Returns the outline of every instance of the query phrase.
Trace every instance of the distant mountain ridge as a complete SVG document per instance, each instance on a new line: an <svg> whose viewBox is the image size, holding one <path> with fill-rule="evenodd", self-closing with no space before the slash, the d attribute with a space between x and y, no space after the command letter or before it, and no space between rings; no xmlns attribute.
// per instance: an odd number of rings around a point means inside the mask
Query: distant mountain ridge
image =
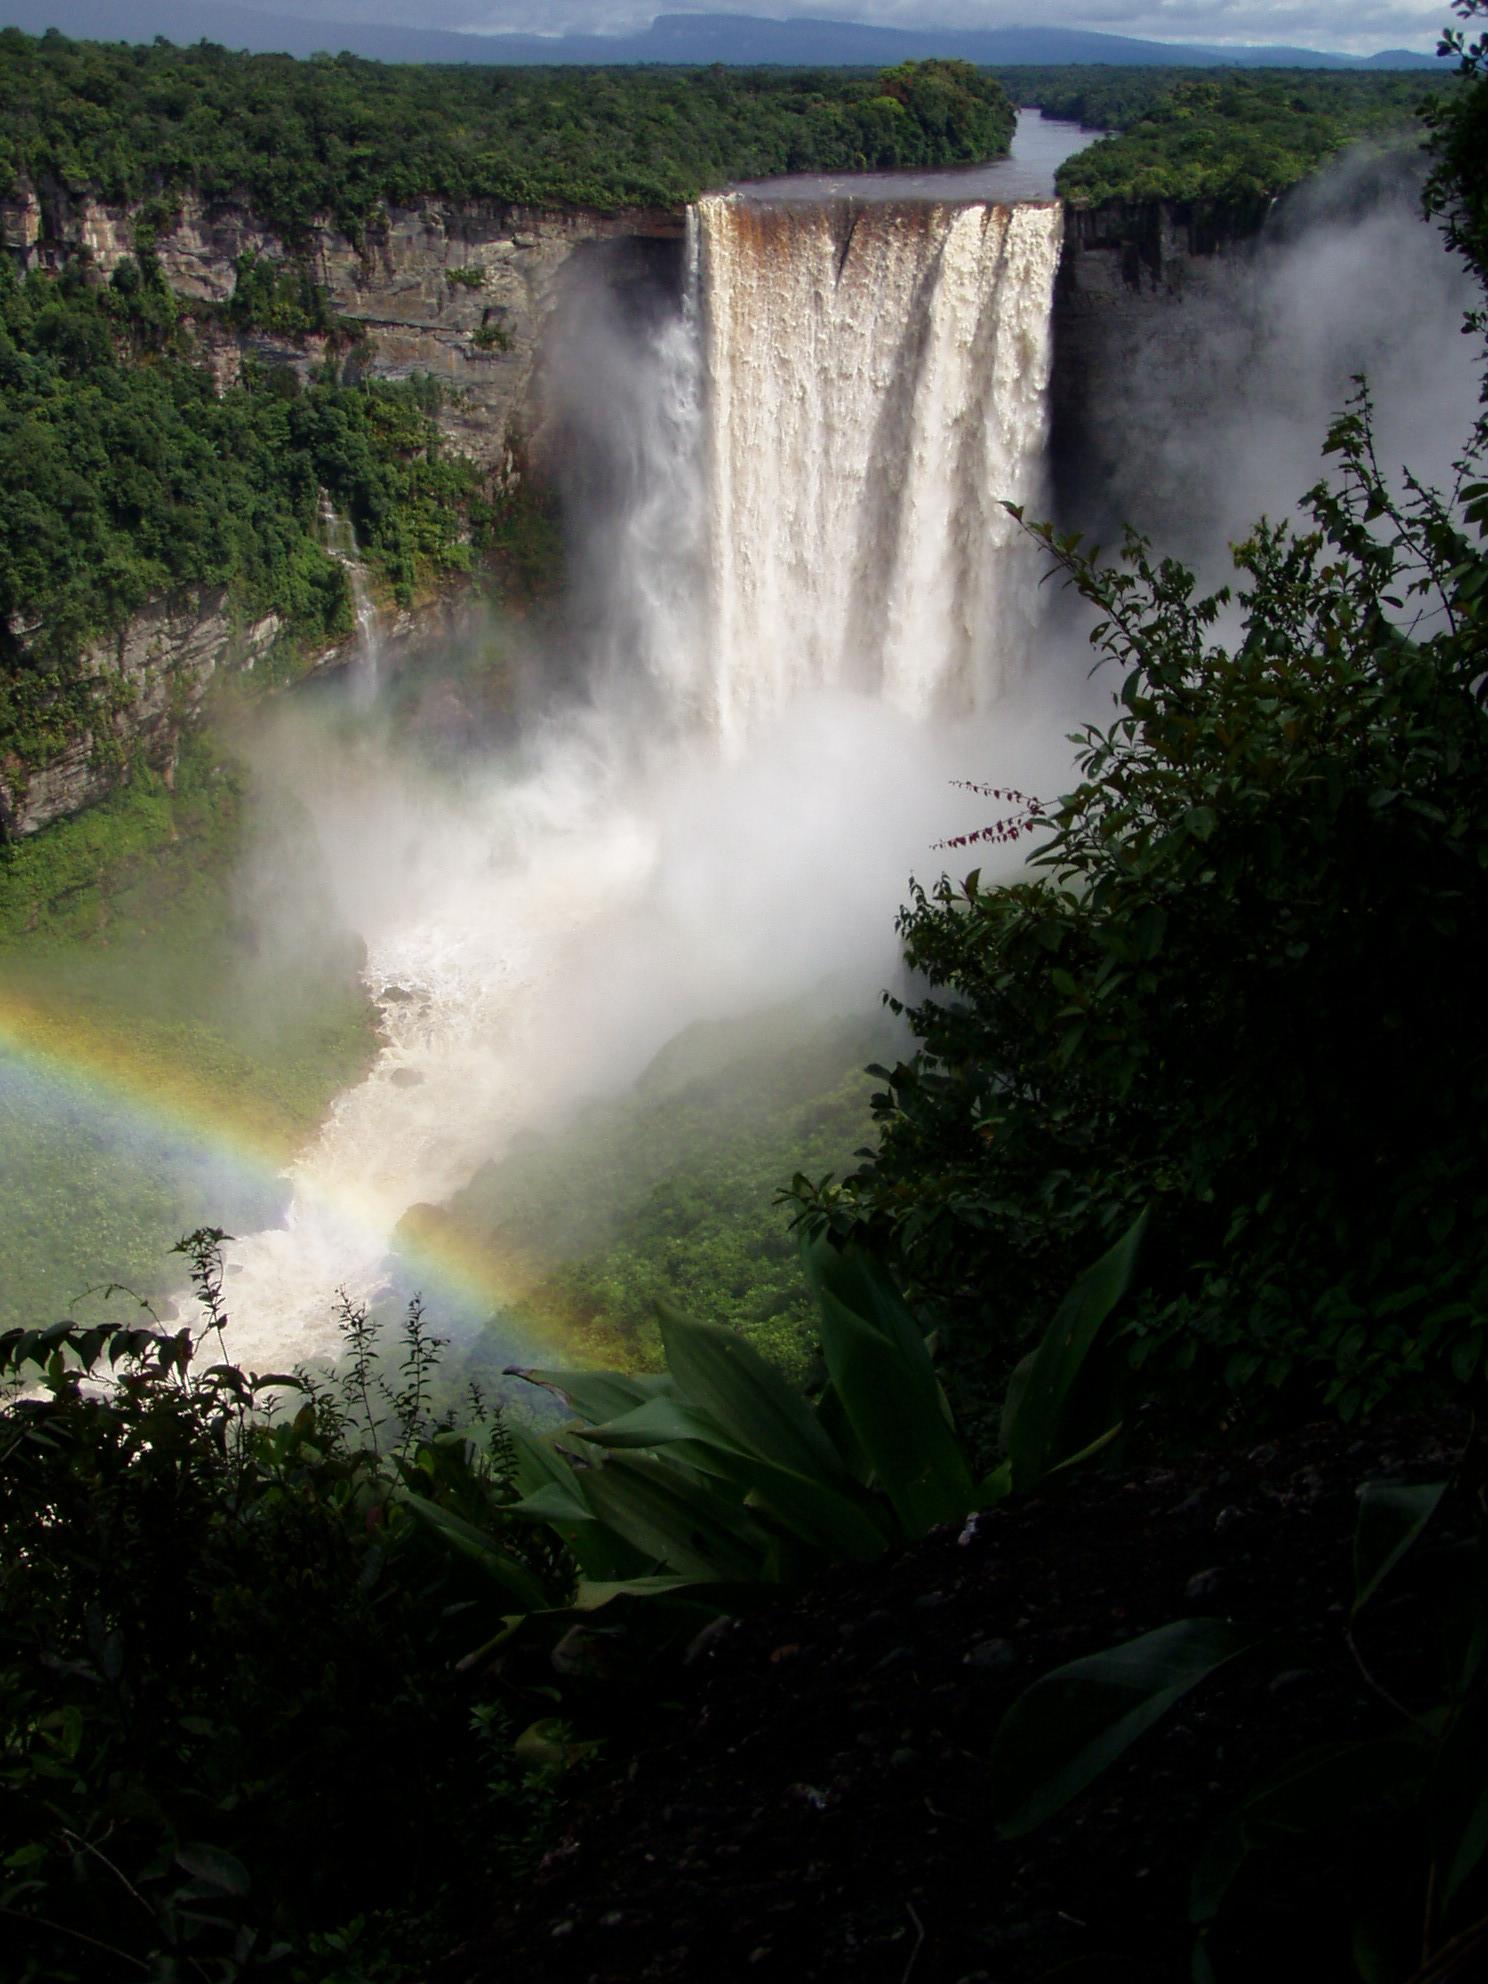
<svg viewBox="0 0 1488 1984"><path fill-rule="evenodd" d="M1365 58L1280 46L1233 47L1162 43L1091 31L1034 26L979 30L934 27L899 28L808 18L777 20L743 14L659 14L645 30L627 35L493 35L291 15L235 0L0 0L0 24L39 34L50 28L81 39L147 41L159 36L183 44L205 39L236 48L303 55L344 50L378 60L505 65L600 64L876 66L929 56L959 57L984 66L1087 64L1174 66L1308 67L1333 69L1436 68L1436 58L1406 50L1386 50Z"/></svg>

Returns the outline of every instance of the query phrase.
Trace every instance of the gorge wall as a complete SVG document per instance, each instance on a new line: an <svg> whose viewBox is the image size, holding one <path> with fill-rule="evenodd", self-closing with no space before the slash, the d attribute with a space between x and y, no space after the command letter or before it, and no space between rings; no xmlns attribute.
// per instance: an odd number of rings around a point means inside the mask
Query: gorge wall
<svg viewBox="0 0 1488 1984"><path fill-rule="evenodd" d="M184 302L221 305L234 293L237 259L247 254L306 265L335 311L359 332L347 372L391 380L428 373L447 390L438 421L451 447L477 463L494 487L508 486L530 466L541 476L553 433L544 404L543 362L566 283L599 266L605 282L656 281L675 256L678 276L687 216L672 210L607 215L432 203L391 210L357 243L327 226L294 254L241 204L209 206L188 198L152 244L165 278ZM1114 415L1126 380L1179 332L1173 304L1210 280L1219 264L1245 252L1250 223L1219 225L1192 210L1149 205L1069 212L1053 310L1053 504L1066 522L1079 519L1085 492L1103 487L1120 434ZM159 600L115 639L93 645L85 665L111 687L110 734L80 736L48 766L0 793L8 832L28 833L104 795L133 749L168 767L179 733L219 668L252 669L272 651L281 631L275 619L232 625L220 593ZM0 204L0 240L22 268L57 268L83 251L106 277L134 250L136 215L128 208L72 196L57 187L33 187ZM245 355L307 373L327 356L327 340L240 330L204 312L198 335L220 387L234 380ZM974 611L957 576L979 569L965 505L951 505L938 546L905 555L949 559L955 610ZM974 283L992 282L1006 249L1000 238L979 246L967 265ZM860 625L879 577L842 575ZM788 308L765 281L748 285L748 307ZM302 667L334 663L350 644L302 658ZM758 346L736 325L736 348L759 363ZM979 500L974 519L997 534L1003 513L988 520ZM418 628L405 614L393 637L414 638ZM796 547L831 552L819 532ZM912 438L921 446L940 445L929 432ZM948 475L966 482L964 462Z"/></svg>
<svg viewBox="0 0 1488 1984"><path fill-rule="evenodd" d="M1105 522L1106 499L1128 438L1129 418L1122 409L1131 381L1147 371L1179 372L1180 344L1188 334L1185 305L1214 296L1254 251L1268 212L1264 202L1252 209L1220 211L1178 202L1112 202L1097 208L1066 210L1064 248L1055 292L1051 460L1056 508L1063 526L1089 528ZM1203 413L1202 396L1184 411L1196 417Z"/></svg>
<svg viewBox="0 0 1488 1984"><path fill-rule="evenodd" d="M336 311L365 332L364 372L387 380L428 373L450 391L441 422L451 445L496 474L510 467L512 439L528 430L534 379L546 331L569 259L586 244L628 238L682 237L683 215L665 212L601 215L577 210L558 213L488 205L395 207L357 243L326 226L295 252L240 204L208 206L187 197L170 226L153 234L153 251L170 286L187 302L223 303L234 293L236 259L248 253L307 266ZM106 277L134 250L136 215L132 209L68 195L59 188L29 188L0 204L0 241L24 268L57 268L83 250ZM325 357L325 338L294 340L208 325L206 337L221 383L233 378L244 351L306 372Z"/></svg>
<svg viewBox="0 0 1488 1984"><path fill-rule="evenodd" d="M237 259L249 254L306 265L336 313L359 333L347 372L393 381L427 373L447 390L438 421L450 447L477 463L496 488L508 484L543 439L536 385L548 327L569 269L601 243L681 241L684 219L678 213L599 214L431 204L392 210L358 242L323 227L295 254L241 204L211 206L187 197L169 227L153 233L153 250L168 284L185 304L223 304L234 294ZM22 778L18 767L0 764L0 819L6 832L25 835L80 809L111 790L132 753L168 770L182 729L220 669L251 670L271 654L283 631L274 615L243 626L232 619L224 593L208 589L156 600L115 637L94 642L83 655L83 670L107 686L99 730L79 733L50 763ZM59 187L27 187L0 204L0 244L22 269L57 269L84 253L104 278L135 250L136 210L69 194ZM245 355L307 375L327 357L328 338L241 331L206 313L197 324L202 353L221 389L235 380ZM403 611L380 630L384 644L406 644L439 628L455 608L438 598L413 615ZM299 671L337 663L356 636L299 659Z"/></svg>

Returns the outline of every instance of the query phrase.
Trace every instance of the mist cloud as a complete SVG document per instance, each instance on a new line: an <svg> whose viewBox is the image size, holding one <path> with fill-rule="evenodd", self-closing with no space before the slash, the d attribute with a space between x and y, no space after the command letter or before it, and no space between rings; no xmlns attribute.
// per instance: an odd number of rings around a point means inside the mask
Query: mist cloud
<svg viewBox="0 0 1488 1984"><path fill-rule="evenodd" d="M1397 480L1405 467L1426 483L1446 487L1475 415L1481 350L1460 330L1477 292L1460 262L1445 251L1439 229L1419 215L1419 177L1358 155L1342 162L1278 207L1257 249L1211 265L1201 288L1163 318L1161 340L1136 331L1122 371L1123 392L1108 412L1102 447L1112 467L1100 524L1106 534L1128 521L1220 584L1232 575L1225 546L1247 535L1259 516L1286 517L1325 470L1321 452L1328 426L1352 395L1354 374L1366 375L1376 408L1380 466Z"/></svg>

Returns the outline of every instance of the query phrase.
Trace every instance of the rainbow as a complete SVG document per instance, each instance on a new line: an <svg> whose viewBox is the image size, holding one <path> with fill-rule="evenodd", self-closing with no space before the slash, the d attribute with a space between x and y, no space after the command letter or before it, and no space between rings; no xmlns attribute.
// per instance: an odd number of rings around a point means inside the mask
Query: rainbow
<svg viewBox="0 0 1488 1984"><path fill-rule="evenodd" d="M0 987L0 1073L7 1059L46 1081L60 1083L81 1106L122 1121L147 1135L185 1141L224 1161L254 1186L283 1191L296 1150L266 1108L224 1108L222 1099L161 1056L142 1053L121 1029L72 1004L40 1001ZM491 1315L518 1300L544 1277L543 1263L512 1248L495 1249L442 1215L421 1208L423 1217L405 1219L388 1252L402 1279L422 1285L435 1329L442 1300ZM538 1320L523 1319L523 1353L545 1358L554 1350L582 1360L581 1327L570 1318L545 1311ZM355 1219L359 1207L348 1204L335 1208Z"/></svg>

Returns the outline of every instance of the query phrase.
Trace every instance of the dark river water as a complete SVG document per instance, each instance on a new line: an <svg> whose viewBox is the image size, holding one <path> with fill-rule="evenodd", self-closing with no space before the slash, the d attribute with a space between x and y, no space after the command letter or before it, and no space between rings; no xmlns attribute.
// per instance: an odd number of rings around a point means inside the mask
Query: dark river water
<svg viewBox="0 0 1488 1984"><path fill-rule="evenodd" d="M1054 172L1066 158L1094 143L1100 134L1068 121L1047 119L1037 109L1020 111L1010 158L985 165L929 171L844 174L804 174L743 183L731 189L760 200L820 202L825 199L846 197L866 201L903 201L907 200L1019 202L1054 198Z"/></svg>

